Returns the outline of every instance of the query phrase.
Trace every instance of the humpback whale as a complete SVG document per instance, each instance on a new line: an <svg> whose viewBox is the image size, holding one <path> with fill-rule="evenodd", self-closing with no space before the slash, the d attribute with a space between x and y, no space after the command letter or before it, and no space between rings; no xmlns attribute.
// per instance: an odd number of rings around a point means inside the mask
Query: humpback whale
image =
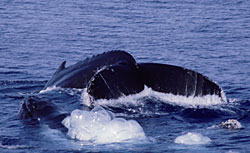
<svg viewBox="0 0 250 153"><path fill-rule="evenodd" d="M156 91L166 93L170 93L175 95L190 96L194 97L208 95L218 95L223 101L222 89L214 82L207 77L197 72L177 66L164 64L152 63L137 63L133 57L128 53L124 51L112 51L97 55L79 62L66 68L65 66L66 62L64 61L45 86L44 89L54 86L65 88L87 88L87 91L94 100L99 99L114 99L124 95L134 94L143 90L145 85L150 88Z"/></svg>
<svg viewBox="0 0 250 153"><path fill-rule="evenodd" d="M44 87L44 89L49 87L74 88L86 89L91 98L90 101L94 101L100 99L115 99L125 95L135 94L144 90L145 86L155 91L165 93L176 95L180 95L188 97L200 97L208 95L217 95L222 101L226 101L222 89L214 82L207 77L197 72L181 67L172 65L155 63L137 63L133 56L124 51L115 50L107 52L88 58L73 65L66 67L66 61L62 62L62 63L54 74ZM61 124L62 119L70 113L61 111L56 105L51 102L39 97L29 96L24 101L21 108L21 117L25 119L29 118L43 121L50 123L50 120L56 121L52 125L55 123Z"/></svg>

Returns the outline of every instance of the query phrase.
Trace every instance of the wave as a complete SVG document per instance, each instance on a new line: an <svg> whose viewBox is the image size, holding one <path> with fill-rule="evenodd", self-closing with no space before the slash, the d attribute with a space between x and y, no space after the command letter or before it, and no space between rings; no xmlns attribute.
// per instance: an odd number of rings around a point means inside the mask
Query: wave
<svg viewBox="0 0 250 153"><path fill-rule="evenodd" d="M3 86L12 85L27 84L44 84L48 81L44 80L0 80L0 85L5 85Z"/></svg>
<svg viewBox="0 0 250 153"><path fill-rule="evenodd" d="M23 145L3 145L1 142L0 144L0 148L12 150L22 149L31 148L29 146Z"/></svg>

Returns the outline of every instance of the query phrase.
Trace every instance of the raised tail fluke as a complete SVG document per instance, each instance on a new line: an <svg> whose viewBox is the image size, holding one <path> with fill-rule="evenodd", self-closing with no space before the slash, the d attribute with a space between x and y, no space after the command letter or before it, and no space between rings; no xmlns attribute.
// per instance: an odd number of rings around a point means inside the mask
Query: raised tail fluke
<svg viewBox="0 0 250 153"><path fill-rule="evenodd" d="M130 63L126 63L120 62L122 63L117 63L113 65L105 67L97 72L92 78L89 83L87 87L87 91L95 100L98 99L115 99L121 97L122 95L126 95L138 93L144 89L144 85L137 70L137 69L136 65Z"/></svg>
<svg viewBox="0 0 250 153"><path fill-rule="evenodd" d="M224 101L226 101L224 94L222 90L216 83L212 81L207 77L197 72L177 66L163 64L149 63L142 63L138 65L140 74L142 79L143 79L144 84L149 87L156 91L167 93L170 93L176 95L191 96L195 97L209 95L217 95Z"/></svg>

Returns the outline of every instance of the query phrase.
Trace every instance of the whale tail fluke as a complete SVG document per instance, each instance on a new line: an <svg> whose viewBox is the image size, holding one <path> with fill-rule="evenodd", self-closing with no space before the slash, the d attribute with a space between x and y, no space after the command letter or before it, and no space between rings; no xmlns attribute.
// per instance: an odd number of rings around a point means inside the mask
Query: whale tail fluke
<svg viewBox="0 0 250 153"><path fill-rule="evenodd" d="M216 95L220 97L222 101L226 101L224 96L223 91L216 83L212 81L207 77L197 72L177 66L163 64L147 63L141 63L135 66L130 64L124 63L119 63L106 67L96 73L89 82L87 87L87 91L95 100L100 99L115 99L121 97L122 95L126 95L138 93L143 90L145 85L153 90L158 92L167 93L189 97L199 97L209 95Z"/></svg>
<svg viewBox="0 0 250 153"><path fill-rule="evenodd" d="M214 82L212 81L207 77L197 72L177 66L169 65L165 64L147 63L140 63L139 66L139 71L143 80L144 84L149 87L156 91L167 93L170 93L176 95L191 96L195 97L198 96L213 95L217 95L222 98L223 98L222 92L223 93L222 89Z"/></svg>
<svg viewBox="0 0 250 153"><path fill-rule="evenodd" d="M44 89L48 87L55 86L66 88L87 88L87 92L95 99L114 99L124 95L134 94L142 91L145 85L151 88L155 91L177 95L197 97L209 95L218 95L224 102L226 99L223 90L214 82L207 77L199 73L182 67L164 64L148 63L136 63L135 59L128 53L124 51L110 51L79 62L66 68L65 67L66 61L63 62L45 86Z"/></svg>
<svg viewBox="0 0 250 153"><path fill-rule="evenodd" d="M143 81L142 83L137 70L136 65L130 63L126 63L120 62L118 63L104 68L94 75L90 81L87 87L87 92L95 99L113 99L118 98L123 95L135 94L143 90L144 88Z"/></svg>

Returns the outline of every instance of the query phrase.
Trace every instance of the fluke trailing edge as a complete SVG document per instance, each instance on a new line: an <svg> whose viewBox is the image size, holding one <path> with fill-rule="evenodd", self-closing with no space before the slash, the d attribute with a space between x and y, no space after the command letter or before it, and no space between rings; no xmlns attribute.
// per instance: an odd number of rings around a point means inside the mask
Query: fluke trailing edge
<svg viewBox="0 0 250 153"><path fill-rule="evenodd" d="M143 90L145 85L150 88L158 92L169 93L176 95L189 96L195 97L209 95L216 95L221 98L221 100L225 101L222 89L217 84L201 74L197 72L180 67L171 65L151 63L136 63L135 59L128 53L124 51L112 51L104 53L86 59L68 67L65 67L66 63L65 60L45 86L44 88L55 86L65 88L87 88L87 92L94 100L99 99L114 99L124 95L134 94Z"/></svg>

